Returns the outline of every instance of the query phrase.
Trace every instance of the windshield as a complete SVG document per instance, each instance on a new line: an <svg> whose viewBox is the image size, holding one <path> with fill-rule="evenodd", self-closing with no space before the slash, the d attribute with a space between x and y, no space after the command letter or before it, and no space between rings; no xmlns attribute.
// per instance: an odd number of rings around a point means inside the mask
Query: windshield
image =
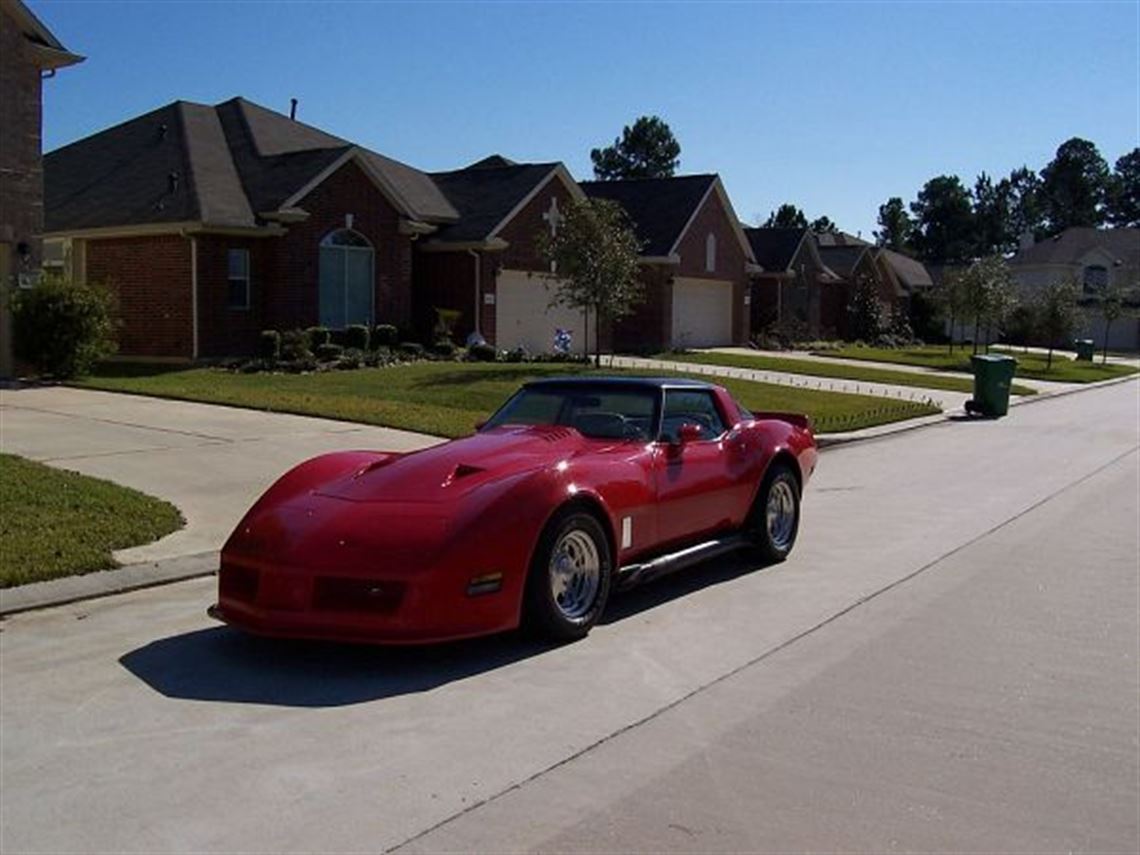
<svg viewBox="0 0 1140 855"><path fill-rule="evenodd" d="M526 425L537 424L570 426L590 438L650 440L655 434L660 395L655 389L646 388L586 387L579 386L523 388L489 419L484 429L508 425Z"/></svg>

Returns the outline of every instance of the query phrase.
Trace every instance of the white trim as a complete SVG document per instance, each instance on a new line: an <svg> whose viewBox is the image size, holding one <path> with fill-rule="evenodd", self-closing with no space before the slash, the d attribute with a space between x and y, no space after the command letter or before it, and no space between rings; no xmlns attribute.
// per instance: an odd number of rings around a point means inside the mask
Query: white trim
<svg viewBox="0 0 1140 855"><path fill-rule="evenodd" d="M513 207L510 211L489 233L488 239L492 239L538 195L556 176L561 179L572 198L578 201L582 201L586 198L585 194L570 175L562 163L558 163L524 198Z"/></svg>
<svg viewBox="0 0 1140 855"><path fill-rule="evenodd" d="M669 255L677 254L679 246L694 221L706 203L709 196L715 190L721 202L730 225L744 253L746 261L755 263L756 260L749 241L742 228L729 199L719 176L714 176L714 179L698 203L670 249Z"/></svg>
<svg viewBox="0 0 1140 855"><path fill-rule="evenodd" d="M141 237L166 235L211 234L236 236L275 237L287 234L287 230L279 226L212 226L200 221L180 221L180 222L125 225L45 232L42 238L74 238L91 239Z"/></svg>
<svg viewBox="0 0 1140 855"><path fill-rule="evenodd" d="M455 252L473 250L492 252L498 252L507 249L510 245L508 241L496 237L485 240L447 242L437 239L430 240L419 244L420 251L432 253L447 252Z"/></svg>
<svg viewBox="0 0 1140 855"><path fill-rule="evenodd" d="M680 265L681 259L679 255L675 253L663 256L639 256L638 261L643 264L651 264Z"/></svg>

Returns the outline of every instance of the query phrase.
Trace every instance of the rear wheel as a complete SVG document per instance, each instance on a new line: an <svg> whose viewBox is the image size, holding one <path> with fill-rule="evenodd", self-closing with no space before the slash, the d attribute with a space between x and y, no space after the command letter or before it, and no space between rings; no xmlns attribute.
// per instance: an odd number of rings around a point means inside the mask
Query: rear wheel
<svg viewBox="0 0 1140 855"><path fill-rule="evenodd" d="M608 598L612 573L612 562L608 540L601 525L594 516L584 511L572 509L557 515L544 529L529 572L524 605L524 623L533 633L552 640L569 641L584 637L600 617Z"/></svg>
<svg viewBox="0 0 1140 855"><path fill-rule="evenodd" d="M797 537L800 511L800 493L798 481L788 464L778 463L771 467L765 477L750 516L748 532L758 556L769 563L783 561L790 553Z"/></svg>

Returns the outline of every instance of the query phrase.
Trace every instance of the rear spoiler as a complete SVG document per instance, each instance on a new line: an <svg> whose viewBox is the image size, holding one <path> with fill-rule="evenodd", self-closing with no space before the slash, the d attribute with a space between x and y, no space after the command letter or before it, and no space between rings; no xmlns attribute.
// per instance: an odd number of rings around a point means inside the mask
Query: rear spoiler
<svg viewBox="0 0 1140 855"><path fill-rule="evenodd" d="M777 420L785 422L814 433L814 427L811 419L808 415L800 413L782 412L756 412L751 414L756 421L767 420Z"/></svg>

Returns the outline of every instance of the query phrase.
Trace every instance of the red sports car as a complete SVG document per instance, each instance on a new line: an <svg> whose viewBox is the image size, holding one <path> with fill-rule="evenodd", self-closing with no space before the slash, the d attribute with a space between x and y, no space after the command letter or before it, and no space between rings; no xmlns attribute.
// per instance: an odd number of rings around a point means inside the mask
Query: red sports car
<svg viewBox="0 0 1140 855"><path fill-rule="evenodd" d="M390 643L430 642L493 633L524 624L550 639L571 640L584 636L601 616L611 591L746 546L766 562L783 560L790 552L797 536L801 492L817 462L817 449L807 418L795 414L750 414L721 387L686 379L564 378L527 383L470 437L407 454L360 451L327 454L302 463L278 480L247 513L223 547L214 617L257 634Z"/></svg>

